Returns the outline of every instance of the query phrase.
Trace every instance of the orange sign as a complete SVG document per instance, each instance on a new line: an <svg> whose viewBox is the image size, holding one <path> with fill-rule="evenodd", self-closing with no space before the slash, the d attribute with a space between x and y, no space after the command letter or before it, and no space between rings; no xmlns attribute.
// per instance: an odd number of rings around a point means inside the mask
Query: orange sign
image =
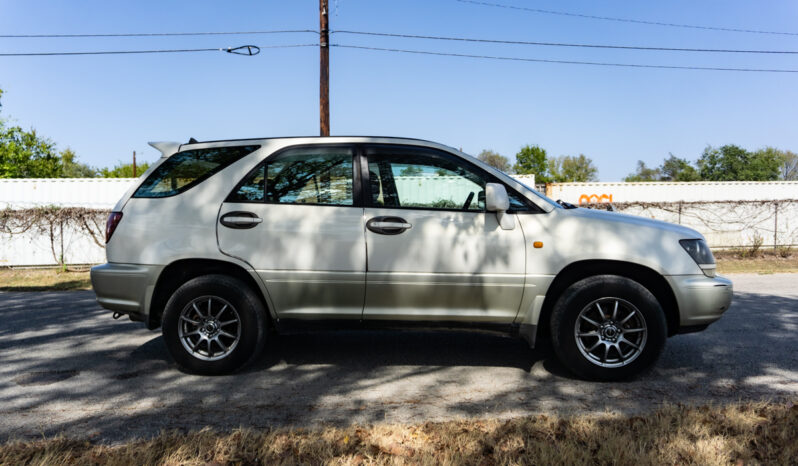
<svg viewBox="0 0 798 466"><path fill-rule="evenodd" d="M579 198L578 204L605 203L603 202L610 203L613 201L612 194L606 195L608 194L600 194L602 195L594 194L586 195L588 194L582 194Z"/></svg>

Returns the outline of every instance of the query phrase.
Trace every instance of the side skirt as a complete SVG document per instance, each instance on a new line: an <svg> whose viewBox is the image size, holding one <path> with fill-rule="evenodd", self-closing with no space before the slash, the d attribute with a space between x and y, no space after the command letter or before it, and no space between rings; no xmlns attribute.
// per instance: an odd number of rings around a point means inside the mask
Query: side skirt
<svg viewBox="0 0 798 466"><path fill-rule="evenodd" d="M533 347L536 333L536 325L516 324L473 322L430 321L358 320L351 319L325 320L280 319L273 323L278 334L292 334L348 330L446 330L484 333L512 337L521 337Z"/></svg>

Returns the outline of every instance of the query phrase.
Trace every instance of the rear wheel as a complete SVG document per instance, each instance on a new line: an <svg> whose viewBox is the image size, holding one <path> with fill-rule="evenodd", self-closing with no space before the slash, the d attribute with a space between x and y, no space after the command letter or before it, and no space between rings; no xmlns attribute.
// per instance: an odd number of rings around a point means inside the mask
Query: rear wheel
<svg viewBox="0 0 798 466"><path fill-rule="evenodd" d="M598 380L618 380L630 378L651 367L661 353L667 334L667 328L663 310L651 292L637 282L624 277L609 275L602 275L584 279L570 286L557 301L553 310L550 323L554 348L559 359L572 371L581 377Z"/></svg>
<svg viewBox="0 0 798 466"><path fill-rule="evenodd" d="M192 279L180 287L169 300L164 311L162 330L165 341L170 353L181 369L193 373L215 375L230 373L240 369L256 358L263 349L266 331L266 318L263 306L255 293L243 281L224 275L207 275Z"/></svg>

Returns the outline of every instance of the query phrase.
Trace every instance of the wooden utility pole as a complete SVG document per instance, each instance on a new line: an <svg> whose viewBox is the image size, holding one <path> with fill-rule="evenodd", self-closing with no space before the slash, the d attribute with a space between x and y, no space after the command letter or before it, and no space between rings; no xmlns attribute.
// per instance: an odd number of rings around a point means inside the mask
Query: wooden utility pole
<svg viewBox="0 0 798 466"><path fill-rule="evenodd" d="M136 153L137 152L133 151L133 166L132 164L133 172L133 178L137 178L137 174L136 157Z"/></svg>
<svg viewBox="0 0 798 466"><path fill-rule="evenodd" d="M319 0L320 12L320 136L330 136L329 94L329 32L328 27L329 23L328 16L328 0Z"/></svg>

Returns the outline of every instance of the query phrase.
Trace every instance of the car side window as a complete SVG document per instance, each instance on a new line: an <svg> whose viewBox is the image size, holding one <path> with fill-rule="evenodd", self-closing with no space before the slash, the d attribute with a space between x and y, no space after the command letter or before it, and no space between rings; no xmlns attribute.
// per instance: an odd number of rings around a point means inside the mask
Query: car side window
<svg viewBox="0 0 798 466"><path fill-rule="evenodd" d="M182 151L171 156L155 169L142 183L132 197L139 198L159 198L173 196L184 192L240 159L256 150L261 146L254 146L218 147Z"/></svg>
<svg viewBox="0 0 798 466"><path fill-rule="evenodd" d="M444 155L428 151L401 148L393 149L380 149L368 154L369 180L372 206L476 211L485 211L485 187L487 180L479 172Z"/></svg>
<svg viewBox="0 0 798 466"><path fill-rule="evenodd" d="M291 149L271 158L248 175L228 198L228 202L260 202L284 204L338 205L345 206L354 206L353 185L354 168L352 150L348 148L320 147Z"/></svg>

